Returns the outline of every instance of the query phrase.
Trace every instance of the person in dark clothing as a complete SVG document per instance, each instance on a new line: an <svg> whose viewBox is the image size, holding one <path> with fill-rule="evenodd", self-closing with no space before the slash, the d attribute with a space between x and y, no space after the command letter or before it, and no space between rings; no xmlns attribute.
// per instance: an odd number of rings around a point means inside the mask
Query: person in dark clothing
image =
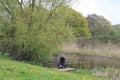
<svg viewBox="0 0 120 80"><path fill-rule="evenodd" d="M58 64L59 68L66 68L65 59L64 55L63 54L60 58L60 63Z"/></svg>
<svg viewBox="0 0 120 80"><path fill-rule="evenodd" d="M62 66L65 62L65 59L62 55L60 58L60 62Z"/></svg>

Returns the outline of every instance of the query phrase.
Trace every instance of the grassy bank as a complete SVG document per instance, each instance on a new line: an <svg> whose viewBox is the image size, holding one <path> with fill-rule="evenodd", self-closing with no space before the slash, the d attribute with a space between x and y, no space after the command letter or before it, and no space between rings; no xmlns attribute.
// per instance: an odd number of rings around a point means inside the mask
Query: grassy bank
<svg viewBox="0 0 120 80"><path fill-rule="evenodd" d="M53 69L45 68L38 66L28 64L20 62L15 61L11 59L7 58L4 56L0 55L0 80L105 80L105 79L93 77L90 73L89 75L90 72L85 71L87 74L80 74L73 72L65 72L57 71ZM84 73L84 71L82 71L82 73Z"/></svg>

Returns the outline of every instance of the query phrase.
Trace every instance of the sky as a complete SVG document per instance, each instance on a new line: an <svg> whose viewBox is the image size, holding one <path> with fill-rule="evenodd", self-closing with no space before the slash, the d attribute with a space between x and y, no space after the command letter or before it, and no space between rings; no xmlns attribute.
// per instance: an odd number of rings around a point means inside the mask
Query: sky
<svg viewBox="0 0 120 80"><path fill-rule="evenodd" d="M120 24L120 0L73 0L72 5L71 5L73 8L74 9L79 12L80 12L85 16L87 16L89 14L95 14L103 16L108 20L112 23L111 24L115 25L116 24Z"/></svg>

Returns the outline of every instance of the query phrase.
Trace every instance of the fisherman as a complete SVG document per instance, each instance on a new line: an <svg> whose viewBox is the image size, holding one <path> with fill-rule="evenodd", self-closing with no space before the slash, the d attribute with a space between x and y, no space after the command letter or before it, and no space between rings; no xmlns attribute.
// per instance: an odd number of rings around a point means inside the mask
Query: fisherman
<svg viewBox="0 0 120 80"><path fill-rule="evenodd" d="M66 65L65 60L66 60L63 54L62 54L60 58L60 63L58 64L58 68L66 68Z"/></svg>

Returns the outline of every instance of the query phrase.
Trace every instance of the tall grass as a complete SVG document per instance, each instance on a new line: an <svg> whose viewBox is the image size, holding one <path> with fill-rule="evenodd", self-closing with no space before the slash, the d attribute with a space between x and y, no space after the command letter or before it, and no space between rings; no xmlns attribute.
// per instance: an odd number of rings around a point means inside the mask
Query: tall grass
<svg viewBox="0 0 120 80"><path fill-rule="evenodd" d="M95 49L93 49L95 54L104 56L113 57L120 57L120 47L116 46L118 45L112 44L110 41L109 43L103 44L98 44L93 48Z"/></svg>
<svg viewBox="0 0 120 80"><path fill-rule="evenodd" d="M75 53L90 54L94 54L102 56L113 57L115 57L120 58L120 47L110 42L106 43L94 43L96 44L88 43L86 44L82 47L78 47L82 45L80 44L75 43L77 42L72 42L70 43L63 43L63 44L58 47L60 47L60 51L66 53Z"/></svg>
<svg viewBox="0 0 120 80"><path fill-rule="evenodd" d="M67 43L61 43L63 44L59 45L59 48L60 52L69 53L79 53L79 49L77 44L74 42L69 42Z"/></svg>

